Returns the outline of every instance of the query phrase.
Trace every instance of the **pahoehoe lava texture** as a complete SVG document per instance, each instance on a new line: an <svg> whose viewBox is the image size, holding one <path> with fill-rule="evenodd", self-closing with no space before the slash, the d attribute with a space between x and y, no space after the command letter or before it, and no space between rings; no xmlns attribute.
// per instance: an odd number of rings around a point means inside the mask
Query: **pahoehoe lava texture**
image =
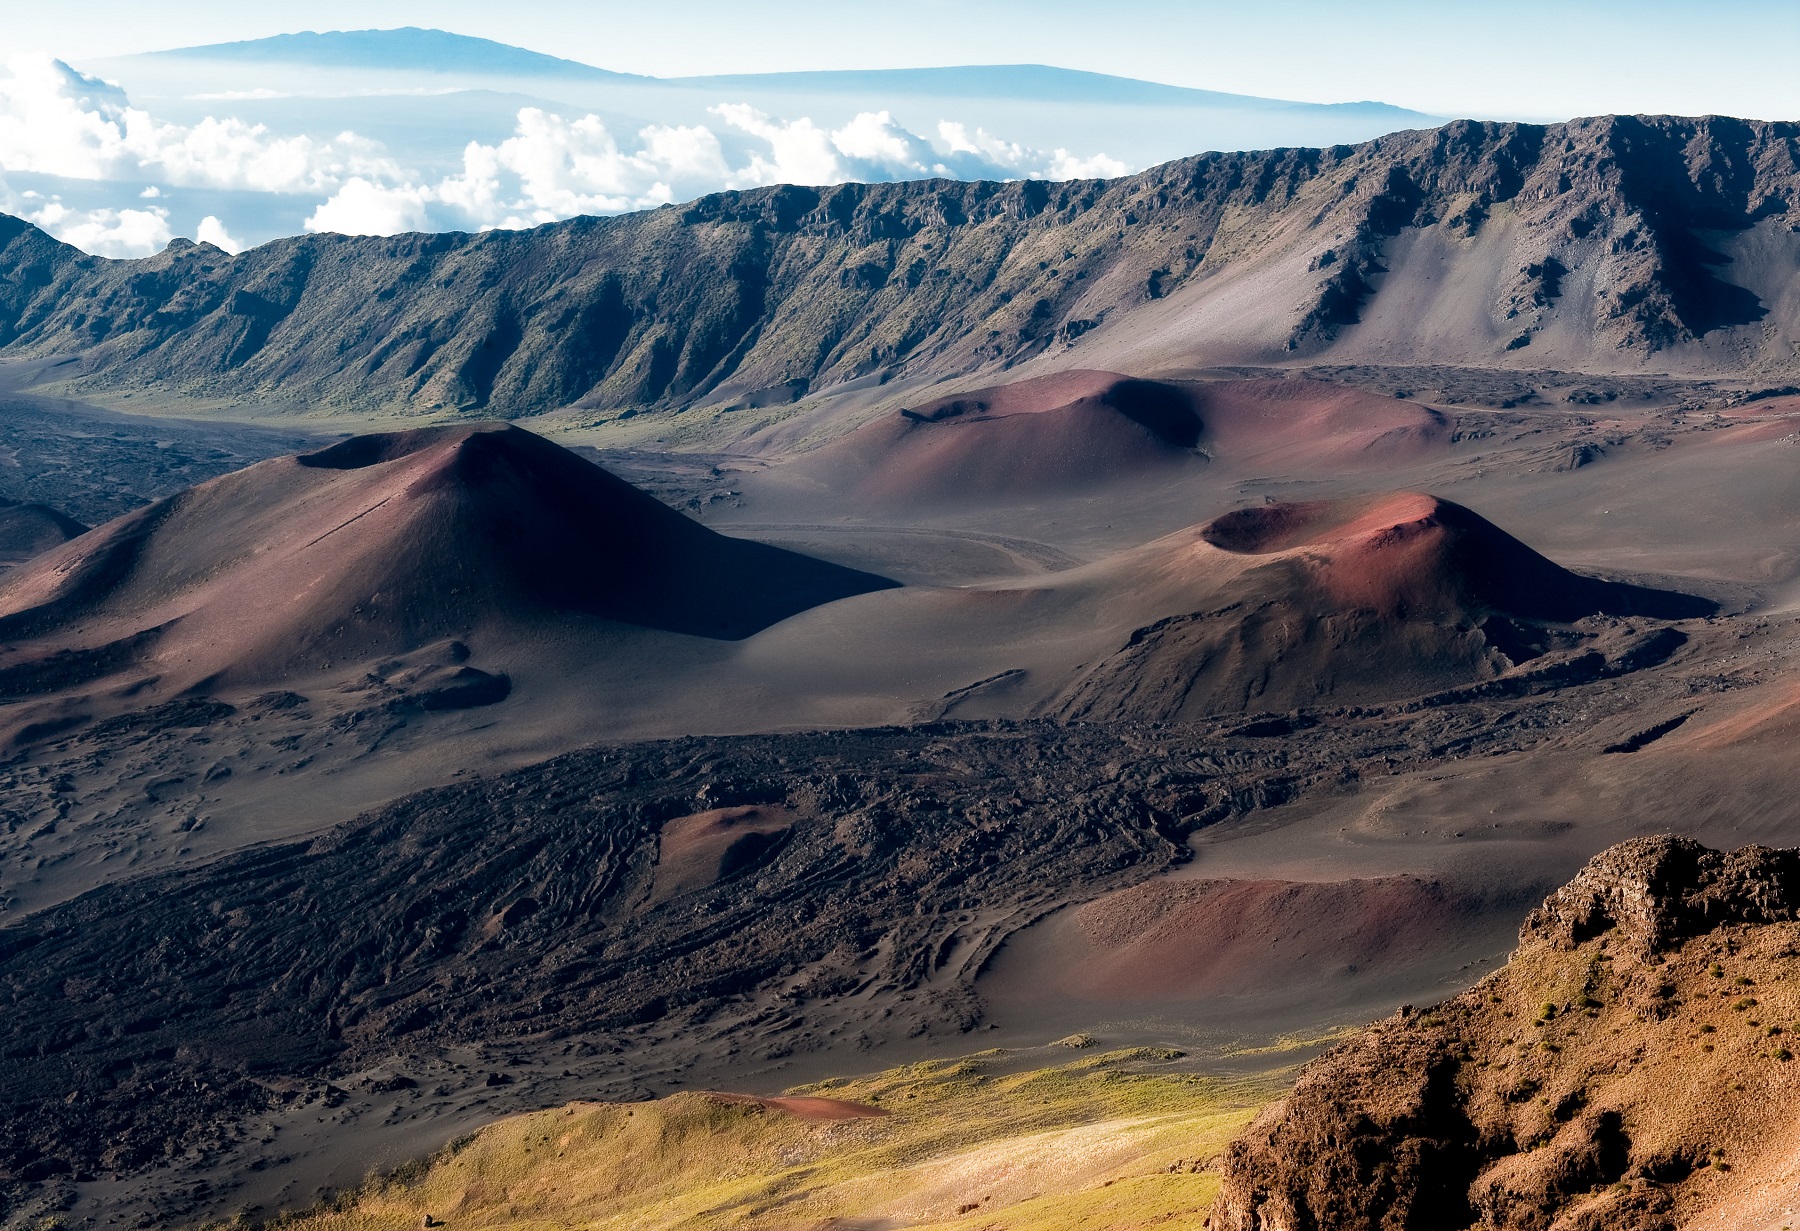
<svg viewBox="0 0 1800 1231"><path fill-rule="evenodd" d="M1537 695L1470 695L1423 708L1155 727L986 724L676 741L577 752L533 768L420 793L310 840L253 850L198 868L116 883L0 929L0 1005L10 1029L0 1068L0 1172L8 1199L89 1174L186 1176L244 1166L257 1155L240 1126L395 1053L472 1043L550 1054L640 1046L646 1027L675 1039L659 1063L684 1067L730 1040L797 1039L801 1027L879 1038L967 1028L981 1013L968 981L1005 935L1055 906L1142 881L1187 853L1181 839L1195 829L1444 759L1519 754L1606 716L1637 711L1664 686L1646 673L1564 691L1551 679ZM684 841L698 813L751 811L772 838L704 875ZM616 1084L585 1093L627 1097L641 1088ZM660 840L673 840L671 867L657 867ZM1270 729L1306 731L1303 739L1269 740Z"/></svg>
<svg viewBox="0 0 1800 1231"><path fill-rule="evenodd" d="M1496 306L1454 359L1396 334L1405 361L1500 364L1565 317L1602 362L1684 345L1720 329L1761 324L1773 309L1738 282L1717 242L1788 214L1800 194L1800 127L1720 118L1604 117L1548 126L1463 122L1344 147L1198 155L1115 181L788 186L707 197L688 205L606 219L582 218L521 232L281 239L237 256L183 242L142 261L90 258L16 219L0 219L0 355L83 355L93 385L164 384L181 390L359 407L441 408L513 415L554 406L645 407L780 388L791 394L878 371L944 374L1010 364L1116 326L1136 311L1203 286L1220 271L1273 270L1284 289L1227 313L1249 325L1262 361L1324 346L1357 322L1389 273L1387 242L1410 229L1439 225L1461 242L1505 212L1520 221L1489 270L1470 270ZM1790 370L1795 359L1776 331L1741 335L1753 367ZM1741 371L1743 354L1695 360Z"/></svg>
<svg viewBox="0 0 1800 1231"><path fill-rule="evenodd" d="M270 1079L317 1074L406 1046L607 1031L667 1017L697 1025L770 982L804 975L796 1004L874 985L916 993L966 910L1030 913L1084 886L1104 888L1163 868L1183 855L1171 818L1148 802L1144 765L1098 782L1083 767L1131 751L1116 734L874 732L685 741L572 754L498 779L425 792L312 840L233 856L204 870L113 885L0 932L0 989L11 1024L0 1069L0 1167L16 1181L147 1166L174 1140L188 1157L226 1148L234 1117L274 1100ZM697 807L785 803L798 818L785 838L720 867L724 880L653 898L659 827ZM921 1025L968 1029L975 1012L966 990L911 1005Z"/></svg>

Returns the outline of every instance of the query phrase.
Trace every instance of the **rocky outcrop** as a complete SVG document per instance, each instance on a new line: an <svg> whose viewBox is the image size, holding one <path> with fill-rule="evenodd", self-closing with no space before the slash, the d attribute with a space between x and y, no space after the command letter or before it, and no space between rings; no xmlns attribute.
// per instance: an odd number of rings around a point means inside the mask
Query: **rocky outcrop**
<svg viewBox="0 0 1800 1231"><path fill-rule="evenodd" d="M1529 917L1509 965L1462 995L1426 1012L1409 1007L1311 1064L1288 1098L1266 1110L1229 1150L1212 1226L1223 1231L1413 1231L1474 1227L1503 1231L1672 1228L1727 1201L1783 1159L1800 1072L1785 1041L1800 1014L1800 852L1753 847L1722 854L1683 838L1633 840L1604 852Z"/></svg>
<svg viewBox="0 0 1800 1231"><path fill-rule="evenodd" d="M1629 842L1601 853L1569 883L1528 916L1521 937L1523 944L1539 943L1570 951L1609 930L1653 956L1679 944L1683 939L1732 925L1792 922L1800 918L1800 850L1750 847L1727 853L1714 852L1690 840L1671 838Z"/></svg>
<svg viewBox="0 0 1800 1231"><path fill-rule="evenodd" d="M514 415L566 404L638 409L695 403L766 406L856 378L994 370L1064 350L1105 359L1141 313L1203 322L1165 358L1263 360L1331 351L1407 268L1406 234L1434 236L1429 275L1468 255L1447 281L1475 288L1455 345L1404 329L1378 339L1400 359L1498 364L1551 357L1615 367L1709 339L1734 338L1729 354L1700 346L1687 363L1782 373L1793 367L1791 304L1731 262L1733 236L1753 235L1765 256L1796 244L1800 126L1721 119L1606 117L1548 126L1463 122L1346 147L1200 155L1115 181L886 184L764 188L616 218L580 218L524 232L366 237L311 235L275 241L238 256L182 241L143 261L91 258L12 218L0 222L0 356L85 355L88 385L165 384L188 392L335 405ZM1208 303L1235 330L1230 352L1209 350ZM1241 299L1247 273L1260 293Z"/></svg>

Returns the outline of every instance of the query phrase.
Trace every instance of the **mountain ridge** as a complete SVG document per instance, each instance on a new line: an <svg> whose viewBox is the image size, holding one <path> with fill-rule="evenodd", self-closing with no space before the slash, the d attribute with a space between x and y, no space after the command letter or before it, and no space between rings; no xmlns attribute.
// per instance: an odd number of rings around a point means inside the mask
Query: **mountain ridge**
<svg viewBox="0 0 1800 1231"><path fill-rule="evenodd" d="M182 242L149 259L115 262L85 256L14 219L0 224L0 250L14 272L0 287L0 357L85 356L75 388L126 388L157 382L185 393L415 413L517 416L566 406L638 410L715 403L783 385L804 396L859 378L960 377L1030 365L1027 375L1075 365L1147 373L1166 367L1333 358L1633 371L1656 359L1666 371L1779 379L1800 369L1800 295L1779 272L1800 255L1800 125L1721 118L1604 117L1551 126L1463 121L1350 146L1198 155L1117 180L908 183L750 189L615 218L579 218L522 232L282 239L237 256Z"/></svg>
<svg viewBox="0 0 1800 1231"><path fill-rule="evenodd" d="M1039 63L1009 63L932 66L902 69L831 70L685 76L663 79L680 86L720 85L794 89L799 91L880 88L957 96L993 96L1063 101L1073 96L1096 102L1174 105L1254 106L1260 108L1335 109L1370 108L1413 120L1435 118L1426 113L1375 100L1316 103L1210 90ZM999 92L997 79L1015 87L1008 93Z"/></svg>

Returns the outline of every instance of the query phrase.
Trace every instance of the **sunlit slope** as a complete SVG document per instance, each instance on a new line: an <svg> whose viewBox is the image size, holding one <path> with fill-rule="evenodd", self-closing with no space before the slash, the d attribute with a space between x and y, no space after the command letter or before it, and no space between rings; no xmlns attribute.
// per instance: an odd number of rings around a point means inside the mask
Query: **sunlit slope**
<svg viewBox="0 0 1800 1231"><path fill-rule="evenodd" d="M796 1101L685 1093L641 1104L580 1103L498 1122L416 1170L381 1181L288 1225L298 1231L420 1227L429 1218L453 1227L564 1228L813 1228L841 1218L860 1226L974 1227L1000 1229L1131 1228L1204 1217L1217 1192L1217 1175L1205 1165L1249 1119L1266 1090L1195 1075L1150 1071L1174 1054L1141 1050L1105 1054L1046 1069L1007 1075L1002 1052L911 1065L865 1079L829 1081L795 1091Z"/></svg>

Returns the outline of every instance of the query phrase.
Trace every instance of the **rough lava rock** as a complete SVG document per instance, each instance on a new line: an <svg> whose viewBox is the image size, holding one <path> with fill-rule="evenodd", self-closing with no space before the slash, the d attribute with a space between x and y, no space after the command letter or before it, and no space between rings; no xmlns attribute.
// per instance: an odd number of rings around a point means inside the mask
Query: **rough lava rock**
<svg viewBox="0 0 1800 1231"><path fill-rule="evenodd" d="M1733 1220L1791 1160L1792 1109L1800 1074L1784 1042L1800 1015L1800 852L1757 847L1722 854L1683 837L1634 839L1605 851L1527 918L1509 965L1451 1001L1424 1012L1409 1006L1310 1064L1288 1098L1268 1108L1228 1150L1211 1226L1217 1231L1565 1231L1672 1230L1708 1213Z"/></svg>

